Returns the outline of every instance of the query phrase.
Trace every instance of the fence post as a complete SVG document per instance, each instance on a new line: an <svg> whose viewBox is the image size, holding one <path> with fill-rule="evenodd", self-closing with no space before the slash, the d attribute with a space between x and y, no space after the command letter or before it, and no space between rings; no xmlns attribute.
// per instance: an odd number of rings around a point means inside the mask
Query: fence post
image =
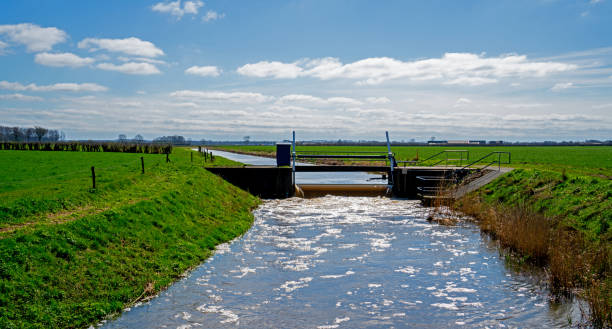
<svg viewBox="0 0 612 329"><path fill-rule="evenodd" d="M193 162L193 152L190 153L191 159L192 164Z"/></svg>
<svg viewBox="0 0 612 329"><path fill-rule="evenodd" d="M92 187L95 191L96 188L96 182L95 167L93 166L91 167L92 179Z"/></svg>
<svg viewBox="0 0 612 329"><path fill-rule="evenodd" d="M145 172L144 161L144 157L141 156L140 158L141 160L141 173L144 174Z"/></svg>

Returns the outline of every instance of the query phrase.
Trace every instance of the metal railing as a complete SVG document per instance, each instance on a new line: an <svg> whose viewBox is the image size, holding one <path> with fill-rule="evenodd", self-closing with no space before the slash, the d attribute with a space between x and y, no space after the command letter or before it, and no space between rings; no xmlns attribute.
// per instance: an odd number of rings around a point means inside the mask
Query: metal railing
<svg viewBox="0 0 612 329"><path fill-rule="evenodd" d="M490 153L471 163L470 163L462 168L462 169L466 169L474 165L482 162L486 159L490 157L495 157L493 156L497 155L497 160L495 160L483 166L478 168L480 170L484 169L494 164L498 164L498 170L501 170L501 164L510 164L511 162L511 153L509 152L500 151L496 151ZM502 155L505 155L503 154L507 155L507 162L502 162Z"/></svg>
<svg viewBox="0 0 612 329"><path fill-rule="evenodd" d="M397 161L398 165L400 163L404 164L405 168L406 164L421 165L425 164L426 162L439 156L440 155L444 154L445 156L429 166L435 166L445 161L445 165L448 166L449 162L458 161L458 166L462 166L464 160L469 161L469 150L445 150L430 156L423 160L403 161ZM459 158L448 158L452 154L458 154Z"/></svg>

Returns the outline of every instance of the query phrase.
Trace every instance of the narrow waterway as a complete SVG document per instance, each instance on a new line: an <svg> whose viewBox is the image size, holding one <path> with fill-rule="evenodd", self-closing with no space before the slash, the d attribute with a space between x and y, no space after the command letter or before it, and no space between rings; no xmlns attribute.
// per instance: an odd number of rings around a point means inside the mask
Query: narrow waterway
<svg viewBox="0 0 612 329"><path fill-rule="evenodd" d="M494 245L481 235L477 227L467 222L449 227L426 222L428 211L416 201L375 198L328 196L314 199L267 200L254 212L255 224L245 235L228 244L219 246L214 256L155 298L124 313L117 319L104 324L104 328L371 328L385 327L406 328L554 328L568 326L568 319L579 319L579 310L576 304L551 304L546 289L531 278L508 270Z"/></svg>

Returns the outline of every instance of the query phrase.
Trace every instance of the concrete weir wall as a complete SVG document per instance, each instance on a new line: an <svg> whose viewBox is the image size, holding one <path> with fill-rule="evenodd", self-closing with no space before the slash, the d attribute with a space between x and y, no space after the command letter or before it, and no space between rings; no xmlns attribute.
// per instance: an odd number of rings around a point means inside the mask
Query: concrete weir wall
<svg viewBox="0 0 612 329"><path fill-rule="evenodd" d="M262 198L287 198L295 195L295 189L292 183L292 169L286 167L264 166L246 166L244 167L213 167L205 169L220 176L234 185ZM418 177L458 178L462 178L469 173L469 170L450 168L417 167L405 168L396 167L393 171L393 186L392 195L396 197L418 199L419 187L436 187L440 182L434 179L428 180L419 179ZM326 191L335 195L342 186L311 185L304 185L304 192L309 191L314 196L312 189L316 189L319 194ZM363 191L356 194L355 190L367 186L367 193L373 194L371 186L383 190L387 185L364 185L360 187L345 185L347 195L365 195ZM358 171L355 166L336 166L338 175L342 175L342 171ZM328 166L319 168L323 171L332 171ZM316 165L306 169L313 172Z"/></svg>
<svg viewBox="0 0 612 329"><path fill-rule="evenodd" d="M461 179L465 177L471 170L466 170L454 168L413 167L408 168L395 167L393 174L393 195L397 197L416 199L418 198L418 187L435 187L440 183L436 181L426 181L420 180L416 177L437 177L449 179L455 177Z"/></svg>
<svg viewBox="0 0 612 329"><path fill-rule="evenodd" d="M273 166L246 166L244 167L215 167L205 168L209 171L221 177L232 184L244 190L248 191L252 194L264 198L270 198L275 199L292 197L295 191L292 182L292 169Z"/></svg>

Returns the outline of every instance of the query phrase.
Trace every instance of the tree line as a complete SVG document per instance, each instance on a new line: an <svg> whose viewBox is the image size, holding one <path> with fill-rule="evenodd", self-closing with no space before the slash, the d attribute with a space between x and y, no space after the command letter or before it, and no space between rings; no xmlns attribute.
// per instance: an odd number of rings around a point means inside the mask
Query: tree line
<svg viewBox="0 0 612 329"><path fill-rule="evenodd" d="M65 136L64 132L52 129L48 129L43 127L37 126L30 128L18 127L0 126L0 141L5 142L56 142L65 140Z"/></svg>
<svg viewBox="0 0 612 329"><path fill-rule="evenodd" d="M128 143L106 142L84 142L68 141L46 142L12 142L0 142L0 150L42 151L56 151L91 152L111 152L134 153L163 154L170 154L172 151L172 144L146 143Z"/></svg>

